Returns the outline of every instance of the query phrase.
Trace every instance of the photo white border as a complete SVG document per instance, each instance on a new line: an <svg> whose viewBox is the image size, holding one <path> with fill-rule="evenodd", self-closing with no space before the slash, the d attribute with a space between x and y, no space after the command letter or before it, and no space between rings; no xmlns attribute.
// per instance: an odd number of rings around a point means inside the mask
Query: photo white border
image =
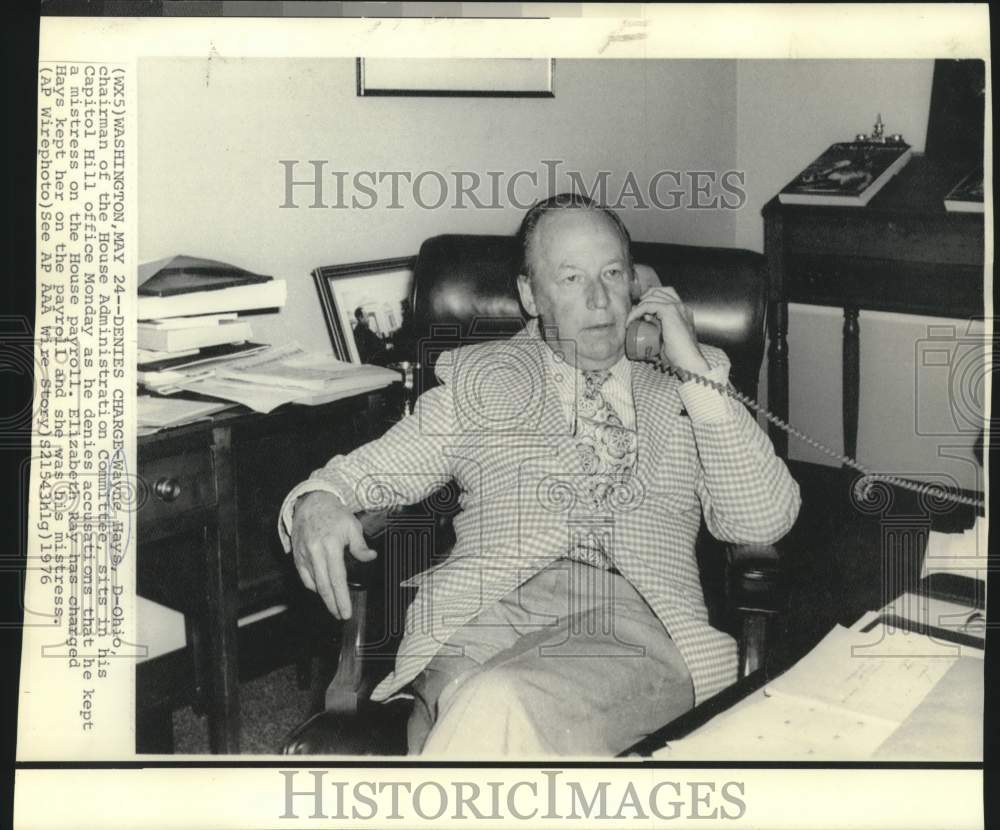
<svg viewBox="0 0 1000 830"><path fill-rule="evenodd" d="M509 20L181 18L43 18L38 59L65 61L111 60L128 66L134 80L136 58L153 56L214 58L431 55L463 57L714 58L985 58L990 79L989 21L987 5L807 5L629 6L639 16ZM308 819L279 821L282 791L275 770L216 767L212 769L59 770L23 769L17 773L16 816L17 827L48 827L67 820L77 827L189 826L227 827L322 826ZM788 772L745 770L740 775L763 782L751 813L731 826L828 827L836 818L839 824L910 828L938 825L943 815L951 827L982 826L980 770L815 770ZM992 201L986 194L987 273L992 280ZM516 779L521 771L478 769L481 778ZM986 287L986 317L993 315L991 282ZM717 769L703 772L709 780L732 776ZM992 183L992 155L987 152L985 178ZM657 775L649 768L639 775L649 785ZM371 774L363 768L343 771L347 777ZM992 123L987 119L987 147L992 147ZM135 193L130 193L129 215L135 216ZM130 121L133 158L135 127L133 112ZM409 820L397 826L433 826ZM993 112L989 87L986 112ZM133 246L137 239L134 226L129 236Z"/></svg>

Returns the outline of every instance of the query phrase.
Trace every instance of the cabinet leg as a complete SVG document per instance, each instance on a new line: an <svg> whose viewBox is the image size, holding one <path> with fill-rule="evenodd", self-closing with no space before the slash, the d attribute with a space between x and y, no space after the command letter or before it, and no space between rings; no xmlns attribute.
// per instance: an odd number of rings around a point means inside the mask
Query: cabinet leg
<svg viewBox="0 0 1000 830"><path fill-rule="evenodd" d="M859 410L860 380L860 345L859 312L856 307L844 307L843 343L843 375L842 379L844 454L852 458L856 457Z"/></svg>
<svg viewBox="0 0 1000 830"><path fill-rule="evenodd" d="M209 696L206 678L206 666L205 641L200 627L194 623L190 615L185 615L186 640L191 653L192 661L194 694L192 702L192 710L199 716L206 713Z"/></svg>
<svg viewBox="0 0 1000 830"><path fill-rule="evenodd" d="M213 653L218 656L212 667L212 692L209 709L209 739L211 752L218 754L234 754L239 752L240 740L240 719L238 682L235 643L237 632L233 632L213 638Z"/></svg>
<svg viewBox="0 0 1000 830"><path fill-rule="evenodd" d="M216 427L213 431L213 456L219 505L214 538L207 547L206 572L206 605L209 616L207 654L209 661L209 680L211 691L209 710L209 732L210 748L213 753L235 754L240 750L240 718L238 665L238 548L236 526L233 462L231 448L231 435L228 428Z"/></svg>
<svg viewBox="0 0 1000 830"><path fill-rule="evenodd" d="M768 409L786 422L789 416L788 385L788 374L789 370L787 333L788 329L788 305L783 302L774 302L771 306L769 318L768 387ZM769 434L777 455L782 458L788 458L788 435L772 424L769 428Z"/></svg>

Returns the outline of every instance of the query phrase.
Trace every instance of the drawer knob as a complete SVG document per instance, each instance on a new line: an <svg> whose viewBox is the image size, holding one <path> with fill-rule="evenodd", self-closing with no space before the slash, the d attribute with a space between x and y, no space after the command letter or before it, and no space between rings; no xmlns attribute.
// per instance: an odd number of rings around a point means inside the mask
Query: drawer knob
<svg viewBox="0 0 1000 830"><path fill-rule="evenodd" d="M163 477L156 481L153 488L155 494L162 500L166 502L171 502L177 499L181 493L181 487L178 481L173 478Z"/></svg>

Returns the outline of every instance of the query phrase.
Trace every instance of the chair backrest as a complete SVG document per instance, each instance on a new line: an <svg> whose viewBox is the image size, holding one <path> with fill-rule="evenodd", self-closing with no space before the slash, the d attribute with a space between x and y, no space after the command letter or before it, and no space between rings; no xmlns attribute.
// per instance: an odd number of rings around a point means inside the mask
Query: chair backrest
<svg viewBox="0 0 1000 830"><path fill-rule="evenodd" d="M433 363L442 351L472 342L507 337L519 330L525 321L515 286L521 256L515 237L488 235L439 235L425 240L414 265L410 329L400 341L399 359L417 360L422 366L415 389L418 394L434 385ZM675 287L686 304L693 309L699 340L724 349L732 362L731 381L741 391L755 398L759 371L763 356L767 282L763 256L749 251L709 247L633 242L634 262L652 266L663 284ZM433 526L433 557L444 556L454 540L453 520L461 501L454 481L434 496L395 519L398 532L413 534L415 526ZM724 556L720 555L702 526L703 541L696 548L703 588L712 624L726 628ZM391 584L430 565L428 545L397 542L395 548L423 552L408 559L392 572ZM398 604L404 608L411 595L404 590Z"/></svg>
<svg viewBox="0 0 1000 830"><path fill-rule="evenodd" d="M509 336L522 327L524 320L515 285L521 254L515 237L487 235L441 235L425 240L416 260L411 298L416 333L425 340L421 355L413 355L428 367L440 351L464 343ZM693 312L700 341L725 349L732 363L731 380L739 390L755 398L759 371L763 356L767 282L762 255L747 250L637 242L632 245L634 262L652 266L663 284L673 286Z"/></svg>

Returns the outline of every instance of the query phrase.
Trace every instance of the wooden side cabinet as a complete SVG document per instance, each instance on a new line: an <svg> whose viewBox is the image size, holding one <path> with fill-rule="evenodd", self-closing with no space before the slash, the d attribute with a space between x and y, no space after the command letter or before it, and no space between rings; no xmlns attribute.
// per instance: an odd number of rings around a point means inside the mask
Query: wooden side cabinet
<svg viewBox="0 0 1000 830"><path fill-rule="evenodd" d="M768 383L770 408L781 418L788 420L788 311L788 302L840 307L844 309L843 366L844 453L853 458L857 450L861 341L858 311L871 310L961 318L984 316L984 223L982 214L946 212L943 197L968 169L917 156L864 207L824 207L781 204L776 196L764 207L765 253L769 275L769 366ZM787 458L787 434L772 426L770 435L778 453Z"/></svg>
<svg viewBox="0 0 1000 830"><path fill-rule="evenodd" d="M139 441L138 460L142 494L138 510L137 592L186 615L187 649L138 664L137 673L137 752L171 752L172 746L169 724L171 710L192 702L208 714L210 748L213 753L237 753L240 747L238 618L289 600L299 590L298 579L276 533L279 508L289 490L335 454L345 453L383 433L398 413L398 392L394 388L313 407L289 406L267 416L242 411L223 413L213 419L143 437Z"/></svg>

